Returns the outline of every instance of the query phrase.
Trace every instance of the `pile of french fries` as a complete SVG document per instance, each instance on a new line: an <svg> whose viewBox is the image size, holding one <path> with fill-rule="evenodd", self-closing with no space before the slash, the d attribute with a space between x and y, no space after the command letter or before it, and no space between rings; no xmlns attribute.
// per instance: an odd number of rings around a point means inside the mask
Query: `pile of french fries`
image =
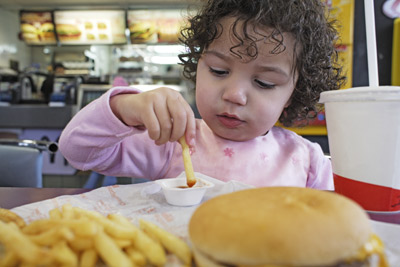
<svg viewBox="0 0 400 267"><path fill-rule="evenodd" d="M49 218L36 220L26 225L16 218L17 215L7 210L9 217L14 217L14 220L0 220L0 247L3 246L3 252L0 251L0 266L81 266L85 267L106 265L119 267L130 266L165 266L168 254L173 254L182 262L182 266L191 266L192 258L192 253L189 247L182 239L151 222L139 219L139 227L120 214L111 214L104 216L100 213L65 204L59 209L54 209L49 212Z"/></svg>

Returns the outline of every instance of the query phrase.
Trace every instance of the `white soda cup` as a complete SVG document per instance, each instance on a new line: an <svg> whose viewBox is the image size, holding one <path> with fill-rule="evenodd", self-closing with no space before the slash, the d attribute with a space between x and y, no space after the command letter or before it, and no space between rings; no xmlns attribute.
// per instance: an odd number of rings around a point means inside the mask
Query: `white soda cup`
<svg viewBox="0 0 400 267"><path fill-rule="evenodd" d="M320 98L320 102L325 104L325 108L328 136L335 186L335 191L356 201L365 209L371 211L400 211L400 87L388 86L379 86L378 88L364 87L323 92Z"/></svg>

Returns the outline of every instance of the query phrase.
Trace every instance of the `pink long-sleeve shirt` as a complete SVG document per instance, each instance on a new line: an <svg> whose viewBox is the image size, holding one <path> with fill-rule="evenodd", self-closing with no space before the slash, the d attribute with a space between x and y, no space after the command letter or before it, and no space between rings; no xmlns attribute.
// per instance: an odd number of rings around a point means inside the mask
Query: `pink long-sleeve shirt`
<svg viewBox="0 0 400 267"><path fill-rule="evenodd" d="M332 170L330 160L325 157L319 145L311 142L291 131L274 126L267 134L245 142L230 141L216 136L203 120L197 119L196 124L196 142L195 151L192 155L193 170L223 181L235 180L258 187L267 186L291 186L308 187L326 190L333 190ZM59 147L61 152L71 165L80 170L92 170L108 175L144 178L152 180L177 176L184 171L181 145L177 142L170 142L164 145L158 146L149 137L147 131L128 126L121 122L113 113L109 104L110 97L116 94L130 92L138 94L137 90L127 87L116 87L108 91L99 98L88 105L75 115L63 131L59 141Z"/></svg>

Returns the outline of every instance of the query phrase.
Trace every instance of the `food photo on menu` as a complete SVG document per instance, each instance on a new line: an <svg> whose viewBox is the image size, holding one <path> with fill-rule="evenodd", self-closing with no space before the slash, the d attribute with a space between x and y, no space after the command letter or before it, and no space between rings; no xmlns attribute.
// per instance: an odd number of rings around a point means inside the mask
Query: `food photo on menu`
<svg viewBox="0 0 400 267"><path fill-rule="evenodd" d="M200 116L195 116L193 108L179 91L165 85L146 91L135 85L130 86L122 76L114 80L114 85L78 111L62 130L56 145L67 163L78 171L97 173L109 177L125 177L146 180L140 183L106 185L72 194L63 194L6 208L0 206L0 266L39 266L198 267L400 267L400 207L386 201L380 209L371 210L357 200L337 192L332 162L338 160L326 156L320 145L287 128L316 117L318 113L320 95L329 91L338 92L346 81L335 44L339 37L334 20L328 14L326 5L321 0L209 0L183 23L176 23L176 12L161 19L153 9L154 19L145 18L143 10L127 11L127 26L124 11L54 11L55 33L62 44L116 43L125 41L125 28L130 28L131 43L180 42L186 47L179 56L184 76L193 83L197 110ZM162 20L169 30L159 31ZM376 191L369 191L371 203ZM23 194L12 197L23 198Z"/></svg>
<svg viewBox="0 0 400 267"><path fill-rule="evenodd" d="M25 11L20 13L20 34L22 39L28 44L38 45L39 44L56 44L56 39L55 34L54 25L51 12L31 12Z"/></svg>
<svg viewBox="0 0 400 267"><path fill-rule="evenodd" d="M71 44L75 45L90 44L122 44L126 43L125 30L125 13L121 10L110 10L88 11L72 10L74 11L55 11L54 13L56 33L61 44Z"/></svg>
<svg viewBox="0 0 400 267"><path fill-rule="evenodd" d="M180 29L185 24L185 20L182 16L182 11L178 10L129 10L127 16L128 26L130 33L131 44L141 44L145 43L149 44L158 43L179 43Z"/></svg>

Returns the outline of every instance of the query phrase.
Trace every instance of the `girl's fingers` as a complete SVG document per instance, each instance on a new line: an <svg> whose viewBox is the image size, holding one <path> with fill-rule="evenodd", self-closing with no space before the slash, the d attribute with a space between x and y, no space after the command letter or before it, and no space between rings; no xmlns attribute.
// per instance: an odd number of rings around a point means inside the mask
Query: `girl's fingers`
<svg viewBox="0 0 400 267"><path fill-rule="evenodd" d="M183 97L179 96L178 98L174 99L169 99L167 102L169 110L171 116L173 121L173 125L171 135L169 139L170 142L174 142L176 141L185 134L187 122L187 112L184 105L188 105L185 101L181 99Z"/></svg>
<svg viewBox="0 0 400 267"><path fill-rule="evenodd" d="M184 135L186 135L186 140L190 147L194 147L195 131L195 121L194 114L190 106L182 96L180 93L168 88L160 88L153 91L142 93L135 96L135 101L131 103L135 109L134 115L129 112L124 113L127 118L125 121L133 121L137 124L144 125L148 132L149 136L158 146L170 142L174 142Z"/></svg>
<svg viewBox="0 0 400 267"><path fill-rule="evenodd" d="M164 103L155 103L154 106L154 111L156 116L157 116L159 124L159 137L153 140L155 140L157 145L165 144L165 143L169 141L171 134L173 126L173 122L171 119L170 113L168 109L166 101L162 102Z"/></svg>
<svg viewBox="0 0 400 267"><path fill-rule="evenodd" d="M148 111L149 112L144 112L142 116L142 120L144 125L148 132L149 137L153 140L158 140L160 137L160 127L159 120L154 111L154 107L153 109L152 105Z"/></svg>
<svg viewBox="0 0 400 267"><path fill-rule="evenodd" d="M189 110L187 110L187 115L186 130L185 135L187 144L192 148L195 146L196 122L195 118L194 113L190 106L188 105Z"/></svg>

